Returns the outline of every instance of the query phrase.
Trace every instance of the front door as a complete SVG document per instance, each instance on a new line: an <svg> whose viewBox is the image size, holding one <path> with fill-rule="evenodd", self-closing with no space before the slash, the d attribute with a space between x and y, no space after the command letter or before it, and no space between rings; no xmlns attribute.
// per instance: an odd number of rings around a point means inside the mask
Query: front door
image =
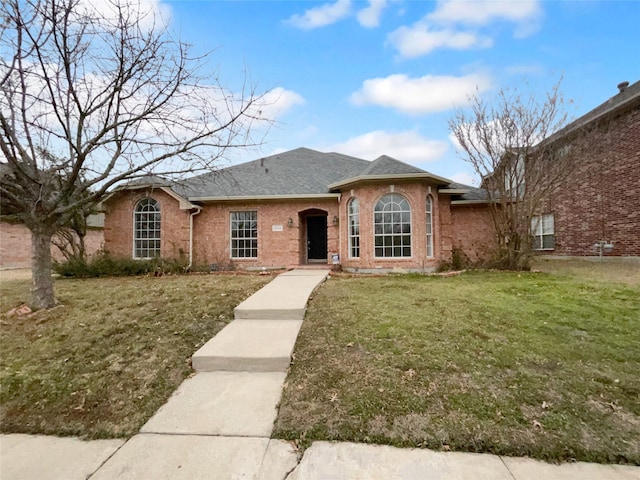
<svg viewBox="0 0 640 480"><path fill-rule="evenodd" d="M327 259L327 215L322 216L307 216L307 258L310 263L319 262L326 263Z"/></svg>

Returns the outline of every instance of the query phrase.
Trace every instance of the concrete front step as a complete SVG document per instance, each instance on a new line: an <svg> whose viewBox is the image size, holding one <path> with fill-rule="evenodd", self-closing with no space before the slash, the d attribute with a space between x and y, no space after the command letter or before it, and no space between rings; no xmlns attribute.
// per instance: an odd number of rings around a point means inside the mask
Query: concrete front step
<svg viewBox="0 0 640 480"><path fill-rule="evenodd" d="M329 272L325 270L294 270L280 275L271 282L236 307L234 311L236 319L288 320L303 320L306 309L307 302L313 290L327 278Z"/></svg>
<svg viewBox="0 0 640 480"><path fill-rule="evenodd" d="M267 372L286 372L289 366L291 356L302 321L286 320L234 320L198 350L192 357L192 367L198 372L227 371Z"/></svg>

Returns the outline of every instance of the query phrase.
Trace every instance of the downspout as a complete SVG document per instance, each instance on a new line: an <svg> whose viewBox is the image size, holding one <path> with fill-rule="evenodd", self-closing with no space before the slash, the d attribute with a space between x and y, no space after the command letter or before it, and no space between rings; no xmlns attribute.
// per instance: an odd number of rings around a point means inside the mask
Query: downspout
<svg viewBox="0 0 640 480"><path fill-rule="evenodd" d="M342 255L341 229L342 222L340 221L341 211L340 205L341 199L341 193L340 193L337 199L338 203L338 220L339 218L337 229L338 227L338 253L340 260L340 265L342 265L343 258ZM348 223L348 214L347 217L347 228L349 228Z"/></svg>
<svg viewBox="0 0 640 480"><path fill-rule="evenodd" d="M192 266L193 262L193 217L201 212L202 208L197 206L194 206L196 210L190 213L189 222L189 262L185 270L190 270Z"/></svg>

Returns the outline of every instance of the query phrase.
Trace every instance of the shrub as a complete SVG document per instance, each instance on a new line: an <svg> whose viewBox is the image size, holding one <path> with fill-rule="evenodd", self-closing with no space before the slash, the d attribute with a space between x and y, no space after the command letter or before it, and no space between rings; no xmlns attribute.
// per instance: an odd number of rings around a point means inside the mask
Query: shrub
<svg viewBox="0 0 640 480"><path fill-rule="evenodd" d="M186 269L186 264L184 261L158 258L146 260L137 260L129 258L116 258L111 256L106 252L100 252L87 259L77 257L73 257L63 262L54 262L53 267L54 271L64 277L77 277L81 278L92 277L148 275L149 274L159 275L184 273Z"/></svg>
<svg viewBox="0 0 640 480"><path fill-rule="evenodd" d="M458 248L453 248L452 253L451 261L444 261L439 263L437 271L442 272L451 270L456 271L463 270L471 266L471 262L469 258L462 249Z"/></svg>

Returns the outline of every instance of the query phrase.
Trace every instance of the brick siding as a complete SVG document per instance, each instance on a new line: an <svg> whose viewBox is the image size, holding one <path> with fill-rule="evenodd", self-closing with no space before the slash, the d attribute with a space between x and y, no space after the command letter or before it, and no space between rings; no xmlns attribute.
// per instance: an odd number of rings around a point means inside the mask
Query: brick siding
<svg viewBox="0 0 640 480"><path fill-rule="evenodd" d="M31 238L31 232L22 224L17 224L6 222L0 222L0 268L30 268L32 259ZM96 229L88 229L85 239L85 247L88 254L92 254L102 249L104 241L103 231L100 227ZM58 248L52 245L51 250L53 260L62 261L64 258Z"/></svg>
<svg viewBox="0 0 640 480"><path fill-rule="evenodd" d="M418 183L400 183L396 185L368 185L356 187L345 192L340 199L321 199L288 201L218 202L203 205L202 211L193 217L193 265L228 265L232 263L241 268L286 267L307 263L306 218L311 215L327 215L327 263L331 265L331 254L339 252L342 265L348 268L373 269L402 268L419 270L436 268L441 260L450 260L454 244L449 195L437 195L437 188ZM106 202L105 231L105 249L117 256L131 257L133 248L133 211L138 201L149 195L159 202L161 210L161 252L166 259L189 255L189 211L179 209L178 202L161 190L134 190L119 192ZM374 256L373 213L375 203L383 195L392 191L403 195L411 205L412 221L412 256L408 258L378 259ZM258 226L258 253L255 259L231 259L230 242L230 216L232 211L256 211ZM348 255L348 202L354 195L360 202L361 253L359 259L350 259ZM425 201L430 191L433 199L433 231L434 245L432 258L426 257ZM334 226L334 216L339 222Z"/></svg>
<svg viewBox="0 0 640 480"><path fill-rule="evenodd" d="M553 213L555 226L555 249L548 253L562 255L597 255L594 244L601 240L614 242L614 248L610 255L627 256L640 256L640 107L636 107L612 119L606 126L595 131L593 144L589 146L589 154L580 159L571 175L555 192L548 201L545 213Z"/></svg>
<svg viewBox="0 0 640 480"><path fill-rule="evenodd" d="M453 247L460 250L473 262L486 260L489 256L497 247L495 228L487 205L453 205L451 208L451 219L453 236L454 240Z"/></svg>
<svg viewBox="0 0 640 480"><path fill-rule="evenodd" d="M133 257L133 214L136 204L145 197L150 196L159 203L161 215L161 257L166 258L187 258L189 249L189 211L180 209L178 201L163 191L157 190L133 190L119 192L104 204L105 212L104 242L106 251L117 257Z"/></svg>

